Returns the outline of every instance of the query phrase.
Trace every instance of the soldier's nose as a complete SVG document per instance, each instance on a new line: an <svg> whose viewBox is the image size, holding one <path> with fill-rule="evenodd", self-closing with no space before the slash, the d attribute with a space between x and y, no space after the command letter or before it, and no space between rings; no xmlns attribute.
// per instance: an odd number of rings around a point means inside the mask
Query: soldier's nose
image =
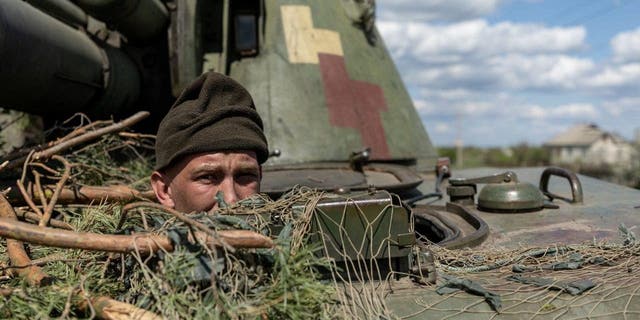
<svg viewBox="0 0 640 320"><path fill-rule="evenodd" d="M225 179L221 185L220 186L220 191L222 191L224 195L224 199L225 203L230 204L234 203L238 201L238 195L237 195L233 181L230 179Z"/></svg>

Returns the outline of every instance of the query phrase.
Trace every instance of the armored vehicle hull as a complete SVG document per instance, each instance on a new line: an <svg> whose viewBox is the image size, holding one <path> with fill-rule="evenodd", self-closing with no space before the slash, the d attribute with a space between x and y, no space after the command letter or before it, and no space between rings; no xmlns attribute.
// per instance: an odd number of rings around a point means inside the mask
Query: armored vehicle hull
<svg viewBox="0 0 640 320"><path fill-rule="evenodd" d="M43 117L46 127L80 111L94 118L123 118L143 109L152 112L142 129L152 132L183 88L201 73L212 70L229 75L247 87L263 120L272 155L263 168L263 191L275 199L295 186L308 186L328 193L317 204L310 225L314 241L322 242L325 255L339 265L338 272L329 275L339 288L336 299L351 310L336 317L469 318L536 318L633 317L638 315L640 282L635 274L638 262L638 246L632 229L640 223L639 191L551 168L477 169L451 172L445 162L439 162L433 146L375 26L375 1L321 0L172 0L30 1L0 0L0 106Z"/></svg>

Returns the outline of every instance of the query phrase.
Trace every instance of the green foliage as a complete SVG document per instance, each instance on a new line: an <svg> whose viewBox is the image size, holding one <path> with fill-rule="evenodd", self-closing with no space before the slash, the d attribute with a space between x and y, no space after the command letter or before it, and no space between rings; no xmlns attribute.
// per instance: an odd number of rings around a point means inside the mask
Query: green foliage
<svg viewBox="0 0 640 320"><path fill-rule="evenodd" d="M320 279L318 268L330 268L329 260L316 256L319 246L303 245L295 252L291 250L292 234L284 232L280 237L275 248L268 250L241 250L231 253L220 250L212 251L202 247L195 251L179 246L176 251L148 257L133 255L109 258L109 254L74 250L57 249L43 246L29 246L32 259L49 258L53 260L43 266L43 270L56 279L53 285L44 287L30 287L17 278L6 280L0 283L4 288L14 288L13 293L0 302L0 316L21 319L58 317L62 314L72 318L84 318L90 315L68 306L70 299L79 299L80 295L70 293L80 291L89 296L108 296L141 307L169 319L237 319L241 318L298 319L331 318L336 304L333 285ZM114 233L119 217L119 206L100 206L76 210L74 214L67 213L70 223L79 230L103 233ZM205 256L215 262L213 276L207 281L194 281L195 275L191 272ZM1 252L0 257L6 262L6 252ZM246 259L258 255L261 259Z"/></svg>
<svg viewBox="0 0 640 320"><path fill-rule="evenodd" d="M79 184L94 185L126 184L139 189L148 189L149 185L149 177L153 169L153 152L150 151L151 142L136 142L136 144L143 146L147 146L147 148L134 147L132 142L117 135L105 135L96 143L87 146L67 155L67 159L75 164L72 173L75 182Z"/></svg>
<svg viewBox="0 0 640 320"><path fill-rule="evenodd" d="M463 165L466 168L489 166L494 167L511 167L534 166L542 166L549 165L550 156L548 150L540 146L531 146L526 143L521 143L514 146L503 148L493 147L487 148L471 147L464 147L462 151ZM458 154L455 147L439 147L438 154L443 157L449 157L453 165L457 165L457 158Z"/></svg>
<svg viewBox="0 0 640 320"><path fill-rule="evenodd" d="M221 209L216 215L199 214L190 216L214 229L240 228L265 232L266 218L273 213L279 213L285 224L273 249L238 250L231 252L220 249L214 250L188 236L192 228L163 212L142 208L128 214L121 229L117 228L121 218L122 204L111 204L84 206L56 206L56 218L65 221L77 232L90 232L104 234L151 232L166 234L178 229L184 237L174 244L174 252L160 252L147 257L131 254L126 255L53 248L45 246L25 245L31 260L41 259L40 265L45 273L53 277L53 284L40 287L31 287L18 277L8 276L8 268L0 269L0 289L8 289L0 302L0 318L33 319L63 318L93 318L93 310L77 307L95 297L109 297L149 311L168 319L326 319L337 317L341 302L336 298L337 284L322 278L319 270L327 271L334 267L328 259L319 254L320 244L309 244L307 232L310 218L302 213L293 214L290 206L301 201L318 201L320 193L307 189L298 193L289 193L276 202L258 195ZM141 189L148 188L148 177L152 169L152 153L120 135L104 135L98 143L77 148L65 156L72 164L70 183L96 185L123 184ZM255 218L244 221L234 215L234 210L253 213ZM0 267L10 265L4 246L0 246ZM142 218L143 214L150 225L147 230ZM59 165L54 160L47 165Z"/></svg>
<svg viewBox="0 0 640 320"><path fill-rule="evenodd" d="M92 296L96 296L124 290L120 282L112 281L102 276L107 255L99 252L88 252L80 250L73 250L61 249L44 246L27 246L30 257L35 261L48 261L42 265L44 270L54 281L50 286L36 287L31 286L19 277L5 277L0 280L0 286L4 289L10 289L11 293L0 300L0 318L23 319L47 319L55 317L87 318L91 316L71 307L81 298L75 293L83 291ZM79 214L77 224L84 225L90 224L90 220L97 221L93 219L82 219L95 216ZM3 242L0 258L3 266L7 265L6 247ZM113 215L102 215L103 220L113 220ZM2 268L4 272L11 270ZM95 209L107 207L99 207Z"/></svg>

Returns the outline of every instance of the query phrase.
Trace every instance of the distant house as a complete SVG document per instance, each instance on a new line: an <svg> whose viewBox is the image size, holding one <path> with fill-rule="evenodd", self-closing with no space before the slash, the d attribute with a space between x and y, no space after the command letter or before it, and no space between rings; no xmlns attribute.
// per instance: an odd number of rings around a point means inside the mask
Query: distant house
<svg viewBox="0 0 640 320"><path fill-rule="evenodd" d="M604 165L610 165L618 167L627 168L631 166L636 156L636 151L633 145L620 136L616 134L604 131L594 124L581 124L572 127L568 130L556 136L543 145L550 150L551 164L579 164L595 166Z"/></svg>

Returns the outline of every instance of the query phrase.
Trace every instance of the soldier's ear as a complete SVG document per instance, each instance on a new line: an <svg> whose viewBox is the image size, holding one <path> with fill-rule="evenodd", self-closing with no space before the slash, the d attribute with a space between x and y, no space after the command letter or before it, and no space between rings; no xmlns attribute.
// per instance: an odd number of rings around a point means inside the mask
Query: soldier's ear
<svg viewBox="0 0 640 320"><path fill-rule="evenodd" d="M172 197L170 188L169 184L171 180L163 173L158 171L154 171L151 176L151 185L158 200L162 205L172 208L175 208L175 203Z"/></svg>

